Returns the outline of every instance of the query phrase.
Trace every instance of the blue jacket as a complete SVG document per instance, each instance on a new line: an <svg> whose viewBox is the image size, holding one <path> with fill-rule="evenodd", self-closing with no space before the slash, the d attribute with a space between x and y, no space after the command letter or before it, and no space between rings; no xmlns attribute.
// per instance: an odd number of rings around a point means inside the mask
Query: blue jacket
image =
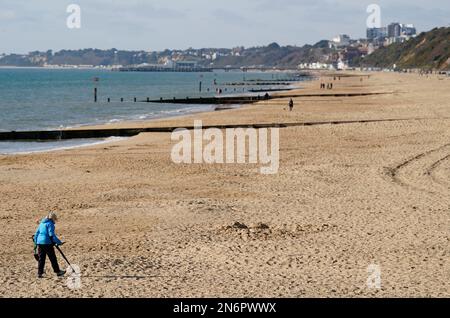
<svg viewBox="0 0 450 318"><path fill-rule="evenodd" d="M55 232L55 225L53 221L49 219L45 218L44 218L39 225L34 236L34 242L38 245L50 245L52 244L61 245L62 243L56 235Z"/></svg>

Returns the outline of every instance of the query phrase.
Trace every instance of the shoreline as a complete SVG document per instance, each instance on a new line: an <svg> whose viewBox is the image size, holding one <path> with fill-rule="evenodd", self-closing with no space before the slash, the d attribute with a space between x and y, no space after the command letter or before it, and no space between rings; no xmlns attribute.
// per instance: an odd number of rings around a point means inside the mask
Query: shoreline
<svg viewBox="0 0 450 318"><path fill-rule="evenodd" d="M287 108L288 98L247 105L239 109L198 114L137 124L115 124L116 128L150 127L192 127L194 119L202 120L204 126L323 122L323 125L286 127L280 130L280 165L277 175L261 175L258 164L176 164L170 159L174 144L168 132L145 132L122 141L96 146L19 156L0 156L0 221L4 226L0 246L8 258L0 259L1 276L0 293L3 297L156 297L300 298L323 297L448 297L450 293L448 276L449 208L450 132L448 81L434 77L424 78L411 74L376 73L361 82L360 75L334 81L336 93L393 92L383 95L295 98L292 113ZM81 268L82 289L70 290L60 281L48 277L37 281L29 237L35 230L35 221L47 211L58 211L59 220L57 233L66 243L64 253ZM381 266L382 288L367 288L368 268L374 265ZM321 93L318 80L301 90L306 94Z"/></svg>
<svg viewBox="0 0 450 318"><path fill-rule="evenodd" d="M79 146L62 147L55 145L55 148L37 151L21 151L13 153L0 154L4 156L21 155L27 155L35 153L41 153L54 152L74 149L79 148L94 147L100 144L107 144L117 142L113 140L107 141L107 139L122 138L132 138L145 131L128 133L127 130L140 129L160 129L168 128L168 123L180 121L185 121L195 116L215 116L216 108L207 111L201 110L178 115L166 116L162 115L161 117L141 120L129 120L117 121L113 123L105 123L97 125L80 125L76 127L63 128L54 132L78 132L87 131L84 135L89 137L78 136L74 138L80 141L86 141L86 144ZM292 94L307 92L317 86L322 77L331 79L337 76L348 76L350 77L367 76L367 74L356 72L319 72L315 73L311 73L309 81L303 81L293 82L292 86L297 85L296 89L289 91L284 91L276 92L270 95L283 99ZM272 100L260 100L247 104L232 105L239 107L226 108L220 111L222 113L243 110L247 107L257 106L263 103L275 102ZM113 133L106 135L97 134L96 131L118 130L118 133ZM104 139L100 142L96 141L89 142L90 139ZM44 142L42 135L36 142ZM240 123L234 125L229 123L226 125L235 126L240 126ZM278 125L283 125L283 121L278 123L271 123ZM252 124L248 123L241 125L245 127ZM6 142L16 142L13 140L3 140ZM52 130L45 130L44 132L52 133ZM56 142L53 138L47 142ZM183 127L190 127L190 125L183 125ZM307 126L315 123L306 123ZM23 141L31 141L29 138ZM71 138L62 140L73 140ZM93 131L91 135L88 131L89 131ZM331 89L330 93L334 93ZM215 127L220 125L212 125Z"/></svg>
<svg viewBox="0 0 450 318"><path fill-rule="evenodd" d="M59 118L53 124L51 119L47 121L43 118L39 117L40 121L37 121L37 124L30 123L20 126L20 123L13 125L6 124L4 128L1 132L5 133L13 131L33 131L40 130L44 131L61 130L82 129L86 127L99 126L112 126L116 123L143 123L163 119L168 119L181 116L188 116L192 114L215 111L216 105L203 103L191 104L186 103L186 105L151 105L148 107L145 105L130 105L130 108L136 107L137 111L127 114L126 109L128 105L113 105L121 108L125 110L117 112L112 111L108 117L109 110L101 110L101 112L107 114L97 119L94 110L86 113L86 115L79 116L73 120L66 120ZM226 93L223 97L227 98L239 95L230 91L230 93ZM300 80L297 82L292 82L293 85L300 85L304 82ZM242 105L234 103L231 107L235 108L239 107ZM257 93L248 93L248 96L257 96ZM212 95L211 98L222 97L217 95ZM197 94L193 93L194 97Z"/></svg>
<svg viewBox="0 0 450 318"><path fill-rule="evenodd" d="M120 122L108 124L92 125L84 125L73 129L111 129L124 128L129 126L131 128L138 128L136 127L145 128L151 126L156 123L162 123L169 122L173 119L180 119L189 118L195 115L201 115L212 114L216 113L215 109L205 111L201 111L185 114L156 118L142 120L125 120ZM304 87L309 86L316 82L318 80L312 76L311 80L305 81L293 82L292 86L293 85L304 85L288 92L283 92L283 91L274 93L271 95L278 96L282 96L287 94L285 93L299 93L304 91ZM243 109L250 106L255 105L265 101L255 101L250 104L240 104L228 105L231 106L238 106L231 109L226 109L219 111L222 113L232 111L239 109ZM258 96L254 93L248 93L243 96ZM235 95L230 93L230 97ZM216 105L210 105L214 107Z"/></svg>
<svg viewBox="0 0 450 318"><path fill-rule="evenodd" d="M212 113L219 111L223 112L242 108L249 104L254 104L262 100L258 99L249 103L244 103L226 104L226 107L221 108L222 104L198 104L194 103L185 105L191 105L191 107L187 107L183 109L178 109L169 114L168 112L162 112L154 117L153 118L135 119L125 119L121 120L117 119L113 119L108 122L97 124L81 124L73 126L62 127L59 129L55 129L49 128L41 130L20 130L14 131L0 130L0 134L13 133L24 133L42 131L40 132L72 131L76 131L90 129L94 130L99 129L107 130L110 129L115 129L119 126L122 127L129 124L133 126L140 125L144 127L155 122L166 121L176 118L182 118L197 115ZM299 92L302 90L301 84L314 81L314 79L307 81L292 82L292 85L297 87L289 90L290 93ZM211 98L229 98L238 97L242 95L229 94L218 97L216 96ZM285 92L284 90L277 90L270 95L275 96L279 96L278 94ZM241 96L261 96L254 93L249 93ZM17 141L15 140L3 140L6 141Z"/></svg>
<svg viewBox="0 0 450 318"><path fill-rule="evenodd" d="M126 137L110 137L99 140L85 139L71 139L74 141L78 141L78 143L75 142L74 145L68 146L61 145L65 141L38 141L28 142L26 143L47 144L55 144L54 147L40 150L21 151L7 152L0 152L0 156L19 156L36 154L43 153L48 153L67 150L77 149L85 147L97 146L126 140ZM0 141L0 146L2 142L12 144L20 142L8 141ZM57 142L60 145L56 145Z"/></svg>

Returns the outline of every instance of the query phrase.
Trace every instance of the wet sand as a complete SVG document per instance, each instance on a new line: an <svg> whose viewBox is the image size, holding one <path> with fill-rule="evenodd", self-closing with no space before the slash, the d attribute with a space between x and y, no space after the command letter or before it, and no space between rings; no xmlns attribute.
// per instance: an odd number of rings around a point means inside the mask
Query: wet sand
<svg viewBox="0 0 450 318"><path fill-rule="evenodd" d="M110 127L192 126L194 119L202 119L205 125L228 124L328 122L322 125L284 128L280 130L280 171L274 175L261 175L258 165L222 164L176 165L170 159L172 143L169 133L146 133L115 143L55 152L16 156L0 156L0 244L3 256L0 260L0 296L7 297L387 297L450 297L449 233L450 214L450 79L437 76L421 77L417 75L376 73L369 78L347 77L334 81L334 92L375 92L387 94L373 96L296 98L294 112L287 112L287 100L265 101L237 109L148 122L120 123ZM82 288L74 291L66 286L66 279L54 278L48 263L45 280L37 280L31 240L37 220L49 210L56 210L61 218L56 231L66 243L64 250L69 259L82 269ZM381 289L369 289L367 268L371 263L381 267ZM316 80L300 91L306 93L332 93L320 89ZM363 121L378 121L336 125L340 121Z"/></svg>

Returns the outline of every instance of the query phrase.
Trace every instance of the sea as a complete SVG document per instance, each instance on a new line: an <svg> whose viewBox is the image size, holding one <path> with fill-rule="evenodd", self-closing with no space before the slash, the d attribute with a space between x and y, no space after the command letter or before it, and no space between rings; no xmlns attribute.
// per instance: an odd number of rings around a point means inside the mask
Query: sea
<svg viewBox="0 0 450 318"><path fill-rule="evenodd" d="M150 72L119 72L97 69L58 69L36 68L0 68L0 131L20 131L53 130L102 124L108 124L126 121L142 121L214 110L215 105L189 105L134 102L134 97L139 101L148 99L153 100L163 98L209 97L218 95L218 88L222 91L221 96L232 95L263 94L265 93L249 93L250 89L272 89L281 87L272 85L260 86L251 85L259 81L264 82L292 78L293 74L278 71L268 72L217 71L200 73ZM34 141L18 142L4 141L0 142L0 154L16 154L47 151L77 147L116 140L114 137L102 140L72 140L45 142ZM94 102L94 87L97 87L97 102ZM233 83L245 83L248 85L230 85Z"/></svg>

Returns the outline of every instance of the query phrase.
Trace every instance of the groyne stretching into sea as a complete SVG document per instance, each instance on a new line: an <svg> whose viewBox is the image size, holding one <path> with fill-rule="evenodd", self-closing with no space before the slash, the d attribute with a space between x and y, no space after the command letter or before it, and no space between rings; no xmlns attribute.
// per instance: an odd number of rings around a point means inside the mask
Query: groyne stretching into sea
<svg viewBox="0 0 450 318"><path fill-rule="evenodd" d="M195 126L189 126L185 127L160 127L138 128L103 129L71 130L43 131L2 132L0 134L0 141L53 141L75 139L83 139L117 137L132 137L142 133L170 133L180 128L190 130L194 130ZM396 122L413 121L429 119L439 119L437 118L391 118L393 119L367 120L339 121L305 122L289 123L254 124L228 125L209 125L202 126L202 129L207 129L214 128L223 129L252 128L256 129L269 128L277 128L300 127L331 125L365 124L385 122Z"/></svg>
<svg viewBox="0 0 450 318"><path fill-rule="evenodd" d="M104 129L74 129L54 130L32 131L20 131L0 132L0 141L53 141L73 139L86 139L97 138L120 137L130 137L135 136L141 133L152 132L159 132L163 133L172 132L177 129L182 128L193 130L195 127L151 127L149 128L132 128ZM202 98L198 99L192 98L149 101L153 103L172 103L195 104L239 104L252 103L263 100L310 97L351 97L375 95L392 94L383 92L381 93L354 93L332 94L301 94L255 97L248 96L232 97ZM224 125L204 126L203 129L214 128L224 129L231 128L264 128L277 127L282 128L294 126L305 126L339 124L366 123L386 121L409 120L407 119L388 119L386 120L369 120L347 121L314 122L292 123L255 124L247 125Z"/></svg>
<svg viewBox="0 0 450 318"><path fill-rule="evenodd" d="M387 94L391 93L337 93L335 94L331 93L323 94L293 94L277 95L273 96L268 94L267 95L249 96L216 97L210 97L188 98L190 97L182 98L164 99L162 98L155 100L148 99L139 101L142 102L155 103L178 104L211 104L215 105L238 104L247 104L265 100L283 99L290 98L315 97L353 97L374 95Z"/></svg>

